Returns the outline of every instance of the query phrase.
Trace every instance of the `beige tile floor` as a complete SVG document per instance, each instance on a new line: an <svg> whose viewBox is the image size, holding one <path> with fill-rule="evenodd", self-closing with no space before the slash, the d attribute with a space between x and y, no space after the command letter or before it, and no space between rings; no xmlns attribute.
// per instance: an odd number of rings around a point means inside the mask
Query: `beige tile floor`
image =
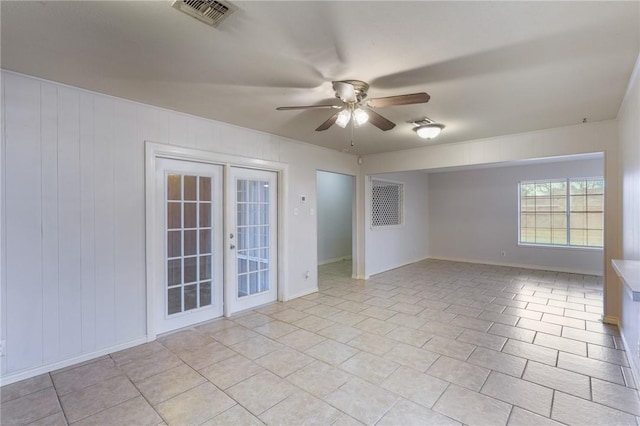
<svg viewBox="0 0 640 426"><path fill-rule="evenodd" d="M601 282L597 277L429 260L380 274L365 282L348 279L351 266L348 261L320 267L320 292L285 303L274 304L227 319L221 319L164 336L154 342L0 388L2 425L158 425L256 425L260 424L297 425L420 425L427 424L536 425L556 424L585 425L637 425L640 403L617 329L600 323L602 304Z"/></svg>

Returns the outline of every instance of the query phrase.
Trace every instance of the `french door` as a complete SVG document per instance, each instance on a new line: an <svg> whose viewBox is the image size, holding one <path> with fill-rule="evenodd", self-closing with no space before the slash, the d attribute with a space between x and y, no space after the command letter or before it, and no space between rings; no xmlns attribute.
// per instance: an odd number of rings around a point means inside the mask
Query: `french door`
<svg viewBox="0 0 640 426"><path fill-rule="evenodd" d="M156 174L156 184L160 229L162 245L162 260L157 263L160 280L157 294L158 332L161 333L211 319L222 315L223 308L222 191L223 166L177 160L158 159Z"/></svg>
<svg viewBox="0 0 640 426"><path fill-rule="evenodd" d="M155 248L154 263L156 280L155 291L156 333L163 333L271 302L277 300L277 174L273 172L182 160L158 158L156 164L156 200L155 204L156 226L156 241L162 242Z"/></svg>
<svg viewBox="0 0 640 426"><path fill-rule="evenodd" d="M277 300L277 174L269 171L231 167L229 171L228 197L227 236L228 252L226 276L229 284L225 299L229 314Z"/></svg>

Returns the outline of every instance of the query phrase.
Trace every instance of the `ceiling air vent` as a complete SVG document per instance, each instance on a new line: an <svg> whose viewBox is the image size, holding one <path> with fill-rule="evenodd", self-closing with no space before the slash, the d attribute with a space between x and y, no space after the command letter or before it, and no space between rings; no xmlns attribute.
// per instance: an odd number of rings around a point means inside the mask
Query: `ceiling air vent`
<svg viewBox="0 0 640 426"><path fill-rule="evenodd" d="M174 0L171 6L195 18L211 26L216 27L236 9L228 1L214 0Z"/></svg>

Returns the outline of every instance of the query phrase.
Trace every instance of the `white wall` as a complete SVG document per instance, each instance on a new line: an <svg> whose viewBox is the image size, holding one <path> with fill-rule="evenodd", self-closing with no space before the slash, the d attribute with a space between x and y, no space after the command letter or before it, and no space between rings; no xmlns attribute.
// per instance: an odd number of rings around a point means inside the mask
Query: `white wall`
<svg viewBox="0 0 640 426"><path fill-rule="evenodd" d="M469 141L454 144L432 145L421 148L367 156L363 158L362 173L366 175L391 172L435 169L449 167L496 163L570 155L603 152L605 156L605 179L607 183L605 202L604 298L605 321L616 322L620 316L620 288L618 284L617 276L610 263L611 259L619 258L621 243L620 214L620 186L618 140L618 128L617 121L611 120L564 127ZM364 193L359 193L360 203L364 203Z"/></svg>
<svg viewBox="0 0 640 426"><path fill-rule="evenodd" d="M0 376L5 383L144 341L146 332L145 257L144 141L151 141L289 164L287 208L301 207L297 216L288 211L287 266L288 287L286 296L290 298L315 291L317 287L316 218L311 211L314 201L298 206L298 194L305 194L315 201L317 169L356 175L359 169L355 156L324 149L266 134L3 71L2 75L2 244L1 339L6 341L6 356L0 358Z"/></svg>
<svg viewBox="0 0 640 426"><path fill-rule="evenodd" d="M427 197L428 174L420 172L409 172L405 173L393 173L371 176L404 184L404 225L372 229L370 225L370 182L367 178L364 230L365 238L365 276L369 277L375 274L424 259L428 256L427 243L429 235L428 225L426 220L428 208Z"/></svg>
<svg viewBox="0 0 640 426"><path fill-rule="evenodd" d="M318 231L318 264L324 264L352 257L352 227L353 217L352 210L354 177L342 174L317 171L317 209Z"/></svg>
<svg viewBox="0 0 640 426"><path fill-rule="evenodd" d="M603 275L603 250L589 249L518 246L518 182L525 180L603 176L603 159L591 159L460 171L451 171L429 174L428 200L429 204L429 257L483 263L542 268L548 268L553 270ZM500 255L504 250L505 256Z"/></svg>
<svg viewBox="0 0 640 426"><path fill-rule="evenodd" d="M633 260L640 261L640 74L640 56L635 68L635 73L630 83L628 91L618 116L618 123L620 143L620 153L622 189L622 258L626 260ZM636 374L636 379L640 379L640 355L636 349L640 340L640 302L634 302L627 293L622 292L622 334L628 350L627 354Z"/></svg>

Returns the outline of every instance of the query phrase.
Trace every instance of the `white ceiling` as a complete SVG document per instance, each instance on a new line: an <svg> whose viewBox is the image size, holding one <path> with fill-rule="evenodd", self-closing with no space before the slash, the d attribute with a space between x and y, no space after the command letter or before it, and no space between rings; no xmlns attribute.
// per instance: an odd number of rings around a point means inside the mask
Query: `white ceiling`
<svg viewBox="0 0 640 426"><path fill-rule="evenodd" d="M348 150L361 155L416 147L432 143L448 143L580 123L585 116L590 122L615 118L640 49L640 2L627 2L419 2L235 1L238 10L215 29L173 9L169 0L147 2L135 1L1 1L1 64L3 68L100 92L217 120L339 150ZM313 130L334 112L330 110L276 111L276 106L303 105L336 102L330 81L355 78L370 83L369 98L425 91L431 95L430 103L376 109L398 125L385 133L370 125L355 130L355 148L350 148L350 130L335 126L322 133ZM446 125L444 132L433 142L418 139L408 121L426 116Z"/></svg>

